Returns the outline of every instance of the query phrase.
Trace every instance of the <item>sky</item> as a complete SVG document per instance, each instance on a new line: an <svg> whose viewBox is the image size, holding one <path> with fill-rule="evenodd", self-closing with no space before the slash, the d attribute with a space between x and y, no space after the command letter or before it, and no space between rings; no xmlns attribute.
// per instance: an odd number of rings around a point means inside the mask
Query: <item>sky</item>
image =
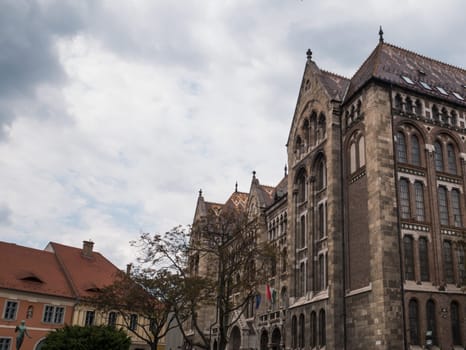
<svg viewBox="0 0 466 350"><path fill-rule="evenodd" d="M286 143L306 59L306 50L311 47L314 62L321 68L350 78L378 43L378 30L382 24L386 42L466 69L466 46L464 20L466 2L462 0L357 0L351 1L321 0L107 0L0 0L0 240L40 249L50 241L81 247L83 240L93 240L96 249L121 268L134 259L137 252L128 244L143 232L163 233L178 225L192 224L199 188L207 201L224 202L234 190L237 181L239 191L248 192L254 169L262 185L276 185L283 176L286 159Z"/></svg>

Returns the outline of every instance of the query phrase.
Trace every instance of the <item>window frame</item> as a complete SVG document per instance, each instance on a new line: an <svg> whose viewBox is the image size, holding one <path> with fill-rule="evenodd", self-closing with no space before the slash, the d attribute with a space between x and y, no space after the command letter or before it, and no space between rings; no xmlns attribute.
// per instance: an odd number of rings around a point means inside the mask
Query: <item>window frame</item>
<svg viewBox="0 0 466 350"><path fill-rule="evenodd" d="M3 314L3 318L4 320L13 321L17 319L17 316L19 308L19 301L17 300L6 299L4 305ZM9 306L9 304L14 304L13 315L11 315L11 309ZM8 311L8 316L10 317L7 317L7 313Z"/></svg>
<svg viewBox="0 0 466 350"><path fill-rule="evenodd" d="M0 336L0 350L11 350L12 348L13 340L12 342L12 337L10 337Z"/></svg>
<svg viewBox="0 0 466 350"><path fill-rule="evenodd" d="M46 304L44 306L42 318L42 323L51 324L64 324L65 308L66 307L58 305ZM58 321L57 317L59 317Z"/></svg>

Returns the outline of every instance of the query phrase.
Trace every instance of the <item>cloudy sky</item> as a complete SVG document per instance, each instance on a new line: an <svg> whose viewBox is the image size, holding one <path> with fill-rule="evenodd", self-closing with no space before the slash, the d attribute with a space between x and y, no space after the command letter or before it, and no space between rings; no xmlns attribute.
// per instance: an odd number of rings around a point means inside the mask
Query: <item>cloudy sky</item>
<svg viewBox="0 0 466 350"><path fill-rule="evenodd" d="M274 185L281 179L286 161L286 142L305 62L305 51L310 47L314 53L313 58L321 68L351 77L377 44L379 25L383 25L385 41L460 67L466 67L466 46L464 20L466 4L463 0L346 1L316 0L107 0L0 0L0 240L43 249L49 240L76 246L86 239L93 239L96 248L121 268L134 258L128 242L143 232L165 232L175 225L191 223L200 187L208 201L224 202L238 181L240 191L248 191L253 169L263 184Z"/></svg>

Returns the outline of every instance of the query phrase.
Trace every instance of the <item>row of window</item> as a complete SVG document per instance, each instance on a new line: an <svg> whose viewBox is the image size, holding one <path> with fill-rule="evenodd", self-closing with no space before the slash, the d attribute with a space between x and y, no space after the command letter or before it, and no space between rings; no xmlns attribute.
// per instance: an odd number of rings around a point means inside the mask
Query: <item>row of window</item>
<svg viewBox="0 0 466 350"><path fill-rule="evenodd" d="M65 308L61 306L45 305L43 311L42 322L46 323L59 324L63 324L64 318ZM16 319L19 306L19 302L10 300L6 300L3 315L3 319L11 321ZM27 310L27 319L32 318L34 310L34 306L30 305Z"/></svg>
<svg viewBox="0 0 466 350"><path fill-rule="evenodd" d="M425 309L423 310L425 319L425 329L423 329L421 334L421 323L420 306L417 299L411 299L409 302L408 313L409 311L409 326L410 344L415 345L426 345L427 340L425 335L429 335L433 345L438 345L438 341L437 332L438 334L436 316L437 312L435 302L431 299L426 302ZM454 301L450 305L449 314L450 312L451 336L452 334L453 345L462 345L459 305L458 302ZM442 310L442 317L447 317L446 314L447 310Z"/></svg>
<svg viewBox="0 0 466 350"><path fill-rule="evenodd" d="M396 94L394 101L394 106L395 110L399 111L403 111L409 114L414 114L418 116L424 116L425 109L423 103L420 99L413 100L411 97L407 96L404 100L400 94ZM430 109L430 118L435 121L440 122L455 127L461 126L463 129L464 125L463 121L459 126L458 124L458 112L453 109L449 110L445 107L439 107L434 103ZM428 111L426 115L428 118Z"/></svg>
<svg viewBox="0 0 466 350"><path fill-rule="evenodd" d="M321 112L317 117L317 112L313 111L309 118L305 118L302 123L301 132L296 138L294 151L298 156L310 150L310 147L316 145L325 138L326 134L326 119L325 114Z"/></svg>
<svg viewBox="0 0 466 350"><path fill-rule="evenodd" d="M427 238L421 237L417 242L417 247L415 247L415 242L412 236L406 234L403 238L404 258L405 280L430 281L429 264L429 246ZM461 244L457 244L454 252L452 241L444 240L442 248L443 254L443 269L445 282L451 284L456 283L460 285L466 285L465 256L464 246ZM415 262L415 250L418 250L418 266ZM419 269L415 269L417 265Z"/></svg>
<svg viewBox="0 0 466 350"><path fill-rule="evenodd" d="M315 191L321 191L325 189L327 185L326 172L326 165L324 157L320 157L316 162L314 166L315 180ZM301 169L298 173L295 184L297 188L297 200L299 204L307 200L307 177L305 169Z"/></svg>
<svg viewBox="0 0 466 350"><path fill-rule="evenodd" d="M417 166L422 166L423 161L421 153L421 149L419 136L413 133L413 134L407 136L404 132L398 131L396 135L396 150L398 162L411 164ZM453 174L458 174L458 150L450 139L445 142L436 141L434 144L434 162L435 170L441 172L447 172Z"/></svg>
<svg viewBox="0 0 466 350"><path fill-rule="evenodd" d="M328 257L327 252L322 252L317 255L314 269L313 280L313 286L311 286L311 289L318 292L326 289L328 284L328 270L327 263ZM306 268L306 260L299 263L299 268L297 269L296 284L296 296L304 296L307 290L308 290Z"/></svg>
<svg viewBox="0 0 466 350"><path fill-rule="evenodd" d="M317 321L317 313L313 310L310 315L309 333L305 330L305 314L299 314L299 319L295 316L292 317L291 334L291 345L292 349L301 348L301 349L305 347L307 342L306 339L305 334L309 334L309 343L310 347L313 348L317 346L322 347L326 346L326 317L324 309L320 309Z"/></svg>
<svg viewBox="0 0 466 350"><path fill-rule="evenodd" d="M283 235L286 233L287 221L287 213L285 212L278 216L268 223L268 230L269 240L274 240L274 239Z"/></svg>
<svg viewBox="0 0 466 350"><path fill-rule="evenodd" d="M409 220L413 219L420 222L426 221L425 192L425 187L422 181L416 181L412 185L409 180L405 178L401 178L399 181L399 208L400 218ZM463 227L461 194L458 189L454 188L450 191L444 186L439 186L437 190L437 199L440 224L444 226Z"/></svg>
<svg viewBox="0 0 466 350"><path fill-rule="evenodd" d="M42 322L52 324L63 324L64 320L65 308L62 306L49 305L45 305L43 313ZM12 321L16 320L19 303L16 301L8 300L5 302L5 306L3 314L3 319ZM86 311L84 323L87 326L94 325L95 321L95 311L91 310ZM129 330L135 330L137 326L137 319L138 319L136 314L131 314L129 321ZM112 326L116 325L117 316L117 312L110 312L108 315L108 325ZM28 318L32 318L33 312L33 306L29 306L27 312Z"/></svg>

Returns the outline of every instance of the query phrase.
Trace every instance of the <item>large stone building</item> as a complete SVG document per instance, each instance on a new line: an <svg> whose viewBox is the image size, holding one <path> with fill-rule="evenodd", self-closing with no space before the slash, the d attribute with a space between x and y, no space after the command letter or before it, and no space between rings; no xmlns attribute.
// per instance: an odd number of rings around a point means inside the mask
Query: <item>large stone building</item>
<svg viewBox="0 0 466 350"><path fill-rule="evenodd" d="M419 349L431 343L433 349L464 349L466 342L466 195L466 71L384 42L381 32L379 43L351 79L319 69L309 50L287 144L288 172L276 187L262 186L254 174L249 193L238 194L246 211L254 210L262 217L263 236L278 246L280 257L268 283L278 291L278 301L260 306L243 317L230 333L230 348L291 349ZM220 204L207 203L201 195L196 210L197 219L209 206Z"/></svg>

